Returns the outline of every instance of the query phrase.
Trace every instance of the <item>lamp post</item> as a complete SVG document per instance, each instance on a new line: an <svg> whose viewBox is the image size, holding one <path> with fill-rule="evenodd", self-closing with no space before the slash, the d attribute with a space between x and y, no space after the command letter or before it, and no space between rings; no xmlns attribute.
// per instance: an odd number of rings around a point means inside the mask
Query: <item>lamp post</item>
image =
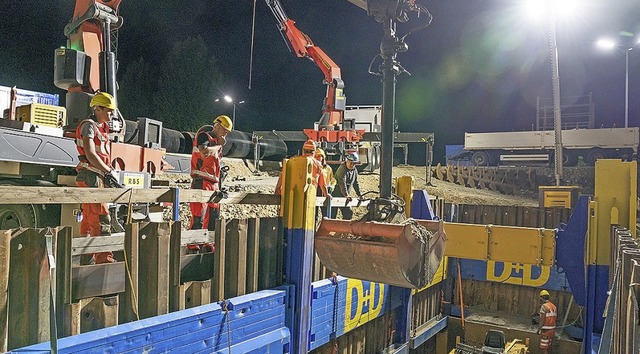
<svg viewBox="0 0 640 354"><path fill-rule="evenodd" d="M556 186L559 186L563 175L563 163L561 109L560 96L560 86L558 56L558 49L556 31L556 22L560 19L569 17L575 15L579 8L577 0L548 0L544 1L536 0L523 0L522 5L528 16L539 19L544 19L548 28L552 75L552 88L554 111L554 128L555 142L554 165L554 171Z"/></svg>
<svg viewBox="0 0 640 354"><path fill-rule="evenodd" d="M236 114L236 105L239 105L245 103L245 101L244 100L237 102L235 102L233 98L231 96L225 95L222 99L227 102L232 104L233 105L232 118L232 123L235 128ZM219 102L220 100L220 98L216 98L214 102Z"/></svg>
<svg viewBox="0 0 640 354"><path fill-rule="evenodd" d="M625 52L625 115L624 119L625 125L623 126L627 129L628 125L629 101L629 54L633 49L636 45L640 44L640 38L632 45L627 48L623 46L619 46L615 41L608 39L599 39L596 43L599 47L610 50L617 49L621 50ZM624 36L633 36L633 34L628 34L628 33Z"/></svg>

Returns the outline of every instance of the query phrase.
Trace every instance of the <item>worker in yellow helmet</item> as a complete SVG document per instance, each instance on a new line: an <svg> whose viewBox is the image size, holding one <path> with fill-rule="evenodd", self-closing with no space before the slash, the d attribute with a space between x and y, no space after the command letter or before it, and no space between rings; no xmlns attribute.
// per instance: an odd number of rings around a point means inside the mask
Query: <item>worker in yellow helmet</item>
<svg viewBox="0 0 640 354"><path fill-rule="evenodd" d="M556 307L550 300L550 293L546 290L540 290L539 297L541 305L539 312L539 326L538 333L540 336L539 347L544 354L548 353L555 335L557 311Z"/></svg>
<svg viewBox="0 0 640 354"><path fill-rule="evenodd" d="M226 137L233 129L232 119L225 115L220 115L213 120L212 125L205 125L199 129L193 142L193 146L191 162L192 189L197 189L215 191L221 191L221 172L222 166L221 161L223 154L223 146L226 142ZM190 225L190 229L200 229L205 228L211 231L215 230L215 220L219 218L220 212L219 203L206 203L192 202L190 205L192 215Z"/></svg>
<svg viewBox="0 0 640 354"><path fill-rule="evenodd" d="M92 115L78 124L75 134L77 149L80 161L76 168L77 172L76 183L78 187L98 188L113 187L119 187L119 175L111 165L110 143L109 136L109 124L117 107L114 97L107 92L98 92L92 98L89 105L92 109ZM82 218L80 223L79 234L86 236L111 235L111 220L106 203L82 203ZM94 264L115 262L111 251L93 254L92 261Z"/></svg>

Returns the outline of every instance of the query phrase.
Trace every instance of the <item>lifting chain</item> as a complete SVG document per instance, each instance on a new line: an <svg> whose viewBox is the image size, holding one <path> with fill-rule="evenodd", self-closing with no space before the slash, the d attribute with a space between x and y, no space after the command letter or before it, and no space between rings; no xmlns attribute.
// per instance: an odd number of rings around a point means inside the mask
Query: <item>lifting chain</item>
<svg viewBox="0 0 640 354"><path fill-rule="evenodd" d="M223 298L219 303L220 307L221 305L222 312L223 310L225 314L227 327L227 331L228 353L231 354L231 342L230 331L231 333L230 326L230 315L229 310L227 305L227 301Z"/></svg>

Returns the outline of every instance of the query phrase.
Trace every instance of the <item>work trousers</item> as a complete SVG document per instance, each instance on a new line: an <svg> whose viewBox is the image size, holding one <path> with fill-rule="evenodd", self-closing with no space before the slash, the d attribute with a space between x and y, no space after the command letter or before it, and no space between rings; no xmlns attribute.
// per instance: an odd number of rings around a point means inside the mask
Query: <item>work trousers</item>
<svg viewBox="0 0 640 354"><path fill-rule="evenodd" d="M215 231L215 222L220 216L219 203L207 203L191 202L190 205L191 214L190 229L200 229L205 227L210 231ZM198 189L212 191L218 190L217 184L201 178L194 178L192 185L192 189Z"/></svg>
<svg viewBox="0 0 640 354"><path fill-rule="evenodd" d="M111 220L106 203L83 203L81 207L82 209L82 218L80 225L79 234L87 236L103 236L111 234ZM80 170L76 178L76 184L78 187L99 188L105 188L104 182L101 176L94 172L86 170ZM93 254L93 264L110 263L115 262L112 252L102 252Z"/></svg>

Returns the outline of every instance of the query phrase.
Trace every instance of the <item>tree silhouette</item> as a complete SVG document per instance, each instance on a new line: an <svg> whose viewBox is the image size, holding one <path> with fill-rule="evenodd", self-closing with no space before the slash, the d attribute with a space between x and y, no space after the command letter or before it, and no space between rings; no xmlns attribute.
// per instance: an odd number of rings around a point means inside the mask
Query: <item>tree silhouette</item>
<svg viewBox="0 0 640 354"><path fill-rule="evenodd" d="M215 88L221 80L221 76L213 56L209 56L207 48L201 37L188 38L181 42L176 43L161 65L156 92L154 99L155 109L154 116L163 122L166 127L182 131L195 131L202 125L212 120L212 102Z"/></svg>
<svg viewBox="0 0 640 354"><path fill-rule="evenodd" d="M125 118L126 119L135 121L137 117L143 117L154 118L154 110L153 95L157 84L154 79L149 64L141 57L128 66L119 84L118 97L118 102L119 108Z"/></svg>

